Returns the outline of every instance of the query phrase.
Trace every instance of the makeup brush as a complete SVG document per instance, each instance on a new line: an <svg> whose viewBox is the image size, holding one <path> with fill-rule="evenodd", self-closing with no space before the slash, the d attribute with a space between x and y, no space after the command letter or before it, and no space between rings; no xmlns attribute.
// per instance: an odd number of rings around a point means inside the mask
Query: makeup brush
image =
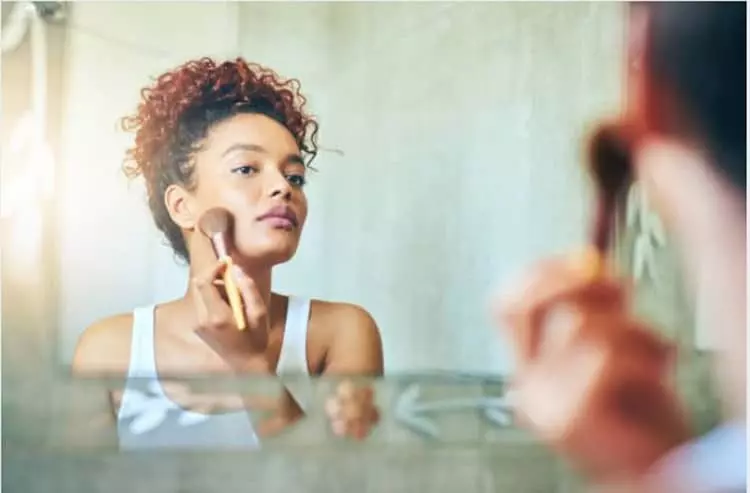
<svg viewBox="0 0 750 493"><path fill-rule="evenodd" d="M594 277L603 274L605 260L609 252L611 232L614 225L617 202L626 191L631 178L632 171L631 160L631 142L630 133L625 125L603 125L595 132L589 142L589 150L588 161L589 171L597 189L594 218L591 227L589 240L591 244L588 261Z"/></svg>
<svg viewBox="0 0 750 493"><path fill-rule="evenodd" d="M232 275L233 262L229 252L232 245L231 241L232 235L233 218L230 212L220 207L207 210L198 221L198 225L203 234L210 239L215 253L219 259L224 260L227 264L223 277L224 285L235 322L239 330L245 330L246 324L242 301L239 290Z"/></svg>
<svg viewBox="0 0 750 493"><path fill-rule="evenodd" d="M610 246L610 236L615 220L617 203L627 191L633 177L633 151L636 138L635 126L621 124L601 126L589 141L589 170L597 188L597 202L590 240L597 260L590 265L597 270L591 273L598 276L604 273L604 262ZM669 443L678 443L684 436L685 424L681 422L674 424L672 414L667 422L662 410L669 405L661 387L654 385L653 381L645 381L635 373L632 378L625 379L607 391L611 405L619 410L624 418L652 430L653 436L660 436ZM669 344L647 332L632 331L627 337L621 335L617 345L631 344L631 355L639 359L640 368L652 368L660 379L664 371L670 367L668 360L672 350ZM614 377L602 373L599 377L600 383ZM653 404L662 400L661 407Z"/></svg>

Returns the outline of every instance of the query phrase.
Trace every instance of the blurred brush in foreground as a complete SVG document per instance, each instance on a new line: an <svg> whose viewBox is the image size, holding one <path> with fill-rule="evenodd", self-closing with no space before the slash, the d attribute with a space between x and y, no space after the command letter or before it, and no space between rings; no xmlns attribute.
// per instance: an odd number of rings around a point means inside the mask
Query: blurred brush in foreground
<svg viewBox="0 0 750 493"><path fill-rule="evenodd" d="M630 171L647 192L678 245L689 281L702 284L716 346L715 374L721 386L725 423L705 437L692 437L668 375L675 351L632 315L624 281L612 277L605 269L590 269L591 256L551 260L537 266L498 305L497 312L515 347L520 365L514 381L519 419L578 466L596 487L616 491L659 492L714 492L745 491L746 485L746 181L746 10L745 3L646 3L632 5L630 50L629 107L621 127L626 129Z"/></svg>

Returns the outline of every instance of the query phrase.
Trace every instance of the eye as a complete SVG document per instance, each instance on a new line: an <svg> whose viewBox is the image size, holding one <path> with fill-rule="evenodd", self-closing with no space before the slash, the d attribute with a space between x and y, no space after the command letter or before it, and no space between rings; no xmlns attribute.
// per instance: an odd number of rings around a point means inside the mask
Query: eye
<svg viewBox="0 0 750 493"><path fill-rule="evenodd" d="M306 178L304 175L298 174L294 174L296 175L287 175L287 179L294 187L301 188L306 184Z"/></svg>
<svg viewBox="0 0 750 493"><path fill-rule="evenodd" d="M257 168L253 166L248 165L244 165L233 169L232 168L232 172L238 174L245 175L249 175L253 174L257 172Z"/></svg>

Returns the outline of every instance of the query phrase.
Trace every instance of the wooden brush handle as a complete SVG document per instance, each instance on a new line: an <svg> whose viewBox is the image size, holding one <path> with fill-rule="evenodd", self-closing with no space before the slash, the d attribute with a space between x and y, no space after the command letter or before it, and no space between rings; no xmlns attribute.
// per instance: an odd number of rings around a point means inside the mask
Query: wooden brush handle
<svg viewBox="0 0 750 493"><path fill-rule="evenodd" d="M590 246L582 252L581 259L582 267L585 269L586 275L589 279L594 280L603 277L606 273L606 252L603 252L599 249L593 246Z"/></svg>
<svg viewBox="0 0 750 493"><path fill-rule="evenodd" d="M235 322L239 330L243 330L246 329L246 324L243 307L242 299L238 288L231 272L233 265L231 257L226 257L227 268L226 269L223 276L225 289L230 306L232 310Z"/></svg>

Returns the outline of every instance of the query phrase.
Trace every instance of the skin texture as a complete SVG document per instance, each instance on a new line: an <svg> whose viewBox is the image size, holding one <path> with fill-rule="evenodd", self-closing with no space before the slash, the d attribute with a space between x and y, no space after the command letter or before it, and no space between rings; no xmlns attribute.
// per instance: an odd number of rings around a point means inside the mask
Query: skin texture
<svg viewBox="0 0 750 493"><path fill-rule="evenodd" d="M182 229L190 254L190 283L184 297L158 306L155 315L155 343L157 368L161 375L242 373L273 374L278 363L283 336L288 298L271 291L272 267L291 259L296 252L307 215L307 200L303 190L306 168L295 140L283 125L264 115L240 113L213 125L193 157L196 185L192 190L175 183L167 188L164 199L171 218ZM312 300L306 348L310 374L315 375L381 375L383 371L382 347L377 325L368 312L355 305ZM78 344L73 363L75 374L123 374L128 368L132 330L132 314L122 314L99 321L86 330ZM235 222L233 275L242 295L248 329L238 332L220 280L227 265L218 261L207 238L196 229L201 214L212 207L223 207L233 214ZM280 400L261 399L250 396L191 396L181 387L166 388L169 396L181 405L215 412L244 407L277 409L270 423L261 424L261 433L272 434L300 416L302 411L287 392ZM362 410L356 419L345 419L332 415L332 425L344 435L363 436L376 421L371 392L355 401ZM284 206L296 216L296 224L290 228L260 217L275 206Z"/></svg>

